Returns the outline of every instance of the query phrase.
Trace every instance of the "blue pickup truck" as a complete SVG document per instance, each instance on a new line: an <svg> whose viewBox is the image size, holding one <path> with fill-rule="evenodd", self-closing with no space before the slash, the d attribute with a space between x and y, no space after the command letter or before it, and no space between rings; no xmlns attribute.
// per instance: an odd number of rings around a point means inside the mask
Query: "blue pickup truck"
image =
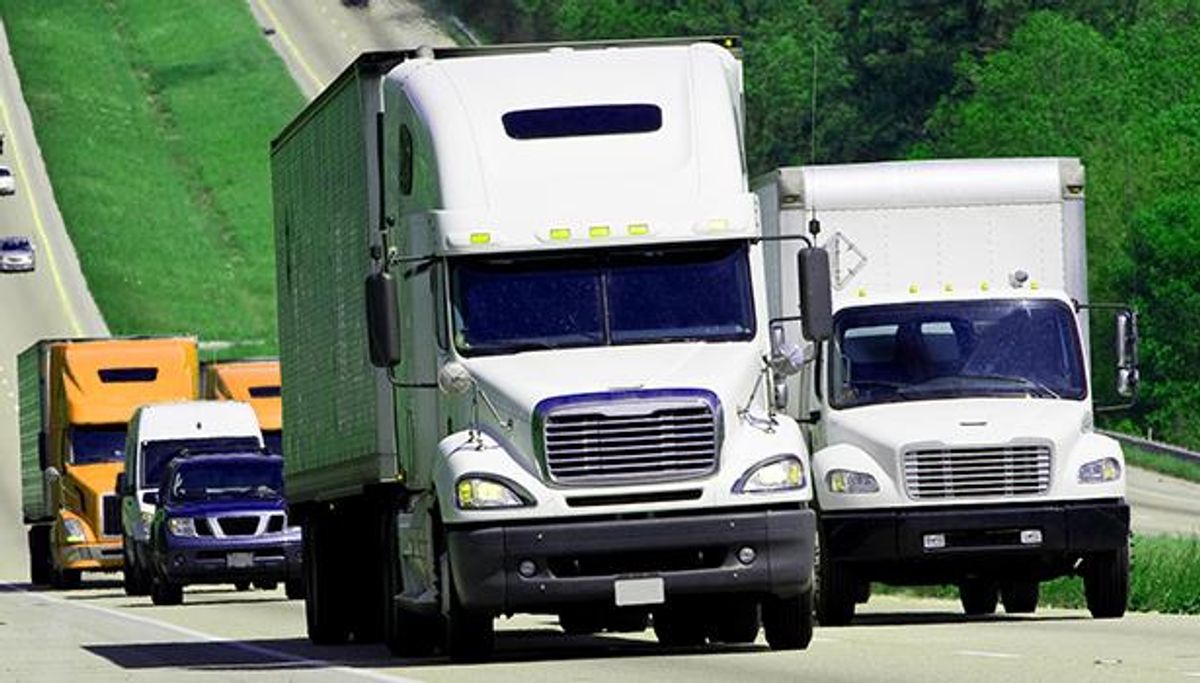
<svg viewBox="0 0 1200 683"><path fill-rule="evenodd" d="M282 487L282 457L246 453L176 458L166 466L159 489L150 538L153 573L151 597L155 605L176 605L182 603L184 585L221 583L269 585L285 582L287 596L292 599L303 597L304 589L301 556L301 531L289 525Z"/></svg>

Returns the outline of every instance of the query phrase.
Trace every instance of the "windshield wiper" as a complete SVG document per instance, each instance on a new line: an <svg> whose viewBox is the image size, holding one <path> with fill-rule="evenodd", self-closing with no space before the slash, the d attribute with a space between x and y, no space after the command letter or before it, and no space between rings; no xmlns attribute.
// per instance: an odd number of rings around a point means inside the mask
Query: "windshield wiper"
<svg viewBox="0 0 1200 683"><path fill-rule="evenodd" d="M1054 399L1061 399L1062 397L1056 392L1041 382L1026 377L997 374L961 374L956 376L971 379L980 379L1006 381L1010 382L1019 383L1038 392L1043 396L1047 394Z"/></svg>

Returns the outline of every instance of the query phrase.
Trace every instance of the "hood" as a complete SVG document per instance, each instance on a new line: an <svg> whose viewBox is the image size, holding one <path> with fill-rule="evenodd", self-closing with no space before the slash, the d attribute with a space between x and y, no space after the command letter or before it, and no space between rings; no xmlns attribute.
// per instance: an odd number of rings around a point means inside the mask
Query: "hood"
<svg viewBox="0 0 1200 683"><path fill-rule="evenodd" d="M169 517L199 517L245 513L254 513L286 510L286 501L281 497L266 499L259 499L255 498L206 501L188 501L176 502L166 506L165 511Z"/></svg>
<svg viewBox="0 0 1200 683"><path fill-rule="evenodd" d="M97 536L103 535L104 521L101 514L104 509L103 500L106 495L115 495L115 483L117 475L124 471L124 463L119 461L79 465L66 465L62 484L65 507L85 520Z"/></svg>
<svg viewBox="0 0 1200 683"><path fill-rule="evenodd" d="M1092 429L1090 402L1034 398L979 398L935 401L917 401L874 405L829 412L826 432L828 444L848 443L873 454L885 468L897 467L901 450L915 445L958 446L982 446L1012 443L1049 442L1060 453L1069 453L1081 436ZM883 457L886 453L896 457Z"/></svg>

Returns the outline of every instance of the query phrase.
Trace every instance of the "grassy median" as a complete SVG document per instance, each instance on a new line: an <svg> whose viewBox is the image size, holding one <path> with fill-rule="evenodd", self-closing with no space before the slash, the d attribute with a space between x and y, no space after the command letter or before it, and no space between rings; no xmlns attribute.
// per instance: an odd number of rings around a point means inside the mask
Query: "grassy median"
<svg viewBox="0 0 1200 683"><path fill-rule="evenodd" d="M128 2L117 0L0 0L0 9L58 202L93 294L114 334L193 333L204 339L250 342L227 350L228 356L270 352L276 347L273 249L268 154L269 139L303 106L303 98L280 61L260 35L245 3L180 0L169 2Z"/></svg>

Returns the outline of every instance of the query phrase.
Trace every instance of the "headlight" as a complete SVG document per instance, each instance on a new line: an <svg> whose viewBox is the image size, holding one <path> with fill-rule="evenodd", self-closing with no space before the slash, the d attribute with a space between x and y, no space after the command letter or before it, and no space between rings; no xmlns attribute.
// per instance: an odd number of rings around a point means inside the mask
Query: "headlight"
<svg viewBox="0 0 1200 683"><path fill-rule="evenodd" d="M760 463L749 469L733 487L733 493L756 493L788 491L802 488L806 485L805 468L798 456L784 455L774 457Z"/></svg>
<svg viewBox="0 0 1200 683"><path fill-rule="evenodd" d="M1114 481L1121 477L1122 468L1120 461L1115 458L1109 457L1084 463L1079 469L1078 478L1080 483L1100 483Z"/></svg>
<svg viewBox="0 0 1200 683"><path fill-rule="evenodd" d="M851 470L836 469L828 472L826 476L826 482L829 490L834 493L845 494L861 494L878 493L879 485L876 479L870 474Z"/></svg>
<svg viewBox="0 0 1200 683"><path fill-rule="evenodd" d="M499 481L493 478L468 475L459 479L455 488L457 507L462 510L492 509L521 507L532 505L533 501L531 496L512 483Z"/></svg>
<svg viewBox="0 0 1200 683"><path fill-rule="evenodd" d="M167 522L169 532L173 535L183 537L194 537L198 536L194 519L185 517L169 518Z"/></svg>
<svg viewBox="0 0 1200 683"><path fill-rule="evenodd" d="M83 543L87 540L86 535L86 529L84 525L80 520L72 518L64 518L62 525L65 532L66 542L72 544L79 543Z"/></svg>

